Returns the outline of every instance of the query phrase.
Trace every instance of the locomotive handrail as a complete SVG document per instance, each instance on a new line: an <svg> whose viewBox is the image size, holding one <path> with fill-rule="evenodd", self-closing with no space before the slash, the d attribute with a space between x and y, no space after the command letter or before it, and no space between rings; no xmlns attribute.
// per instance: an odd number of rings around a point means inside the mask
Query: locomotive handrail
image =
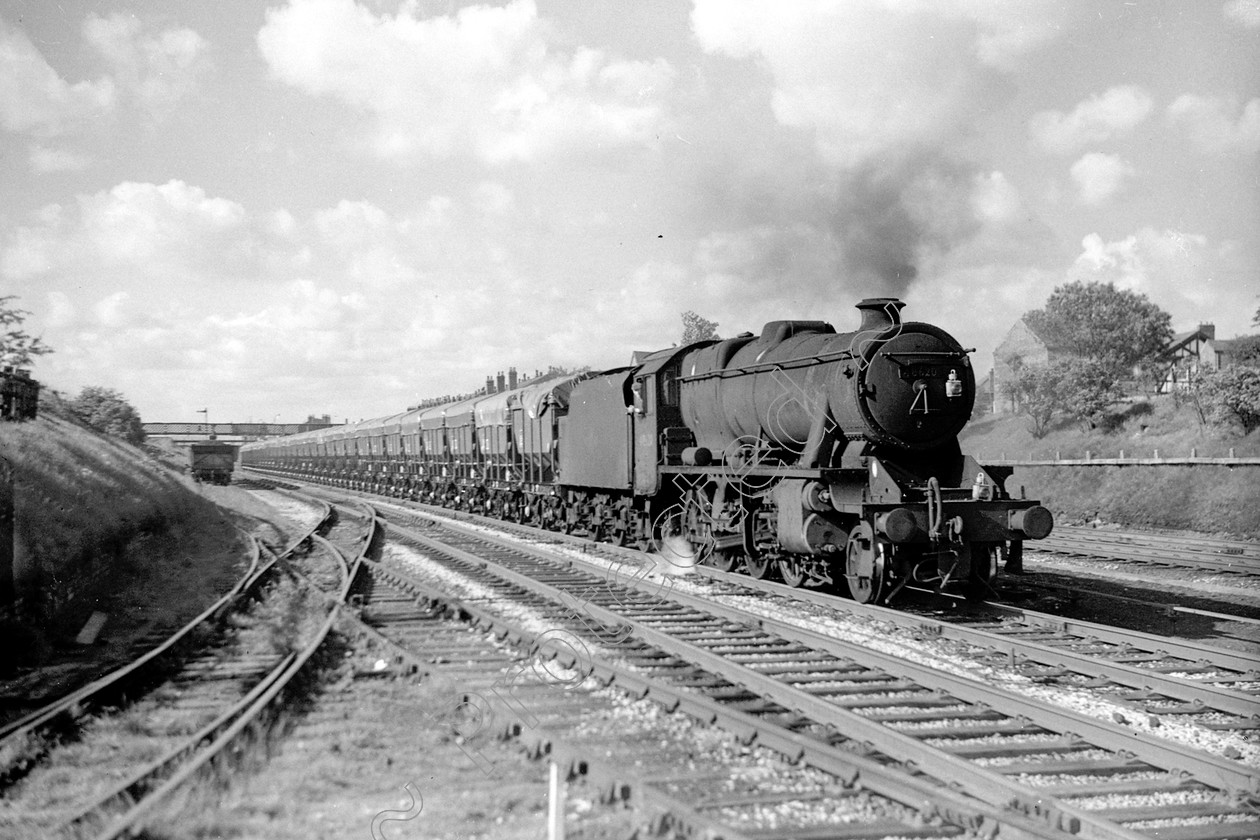
<svg viewBox="0 0 1260 840"><path fill-rule="evenodd" d="M709 378L728 378L772 370L784 370L807 366L812 363L856 358L860 355L850 349L831 353L800 357L772 362L764 362L737 368L724 368L677 378L682 382L698 381ZM954 358L964 358L968 355L975 352L976 348L964 348L957 351L885 351L884 355L889 357L898 355L907 356L946 356Z"/></svg>
<svg viewBox="0 0 1260 840"><path fill-rule="evenodd" d="M767 370L786 369L805 366L810 363L819 363L826 361L858 357L852 350L844 350L831 353L799 357L773 362L765 362L738 368L725 368L687 376L677 377L679 381L685 382L717 377L722 378L745 375Z"/></svg>

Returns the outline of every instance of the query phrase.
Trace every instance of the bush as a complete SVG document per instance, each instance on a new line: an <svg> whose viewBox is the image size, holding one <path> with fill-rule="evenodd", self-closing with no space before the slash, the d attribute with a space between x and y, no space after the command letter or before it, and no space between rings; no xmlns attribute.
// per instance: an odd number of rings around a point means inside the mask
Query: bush
<svg viewBox="0 0 1260 840"><path fill-rule="evenodd" d="M1092 423L1096 416L1116 400L1118 395L1115 378L1102 363L1084 359L1073 359L1066 362L1049 365L1030 365L1018 367L1010 391L1020 405L1020 411L1028 416L1032 422L1030 430L1035 438L1041 439L1048 433L1055 418L1060 415Z"/></svg>
<svg viewBox="0 0 1260 840"><path fill-rule="evenodd" d="M1240 426L1245 435L1260 427L1260 369L1242 366L1232 366L1214 372L1203 378L1197 387L1206 417L1219 424Z"/></svg>
<svg viewBox="0 0 1260 840"><path fill-rule="evenodd" d="M82 422L99 432L117 437L134 445L143 443L145 435L140 415L117 390L95 386L84 387L80 394L70 405L71 410Z"/></svg>

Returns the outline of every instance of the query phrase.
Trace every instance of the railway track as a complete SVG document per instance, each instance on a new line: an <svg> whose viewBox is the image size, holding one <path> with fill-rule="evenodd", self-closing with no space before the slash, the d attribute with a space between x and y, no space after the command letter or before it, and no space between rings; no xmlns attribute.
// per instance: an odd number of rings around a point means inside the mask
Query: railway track
<svg viewBox="0 0 1260 840"><path fill-rule="evenodd" d="M1149 733L1167 734L1184 724L1246 737L1256 728L1256 659L1187 644L1169 652L1170 640L1008 609L1006 618L988 617L968 627L892 612L915 633L964 642L981 665L987 657L1018 665L1027 682L1054 689L1056 683L1124 709L1099 723L1043 707L1033 719L1024 710L1039 705L1024 695L1006 700L957 698L966 692L931 675L908 675L900 664L904 654L876 665L879 678L851 679L842 668L835 681L809 670L809 661L833 661L846 655L824 641L796 635L798 630L773 624L773 617L751 619L757 630L750 632L748 612L713 616L712 590L689 607L727 623L714 638L737 632L752 650L803 644L812 655L799 663L787 660L774 667L793 689L810 688L823 695L839 685L851 693L865 684L891 683L895 690L923 696L930 702L894 696L888 700L923 705L900 719L874 714L882 729L899 724L930 734L956 747L970 741L974 761L1001 761L1002 739L1030 739L1033 760L1012 761L997 778L1020 777L1024 795L995 784L1017 807L1089 836L1247 837L1257 832L1255 758L1250 765L1154 737ZM662 645L670 670L714 665L700 680L747 690L750 674L722 675L719 660L740 656L742 651L717 649L715 661L698 663L695 650L681 656ZM857 608L863 621L884 620L890 612L819 596L828 610ZM789 692L781 703L772 692L745 701L801 711L803 698ZM767 591L776 587L740 577L735 591L717 597L748 600L749 583ZM961 713L943 730L932 706L948 699L940 708ZM921 767L923 759L895 753L913 749L904 743L890 751L908 766ZM562 536L519 527L526 537L561 543ZM786 601L806 600L814 594L777 586ZM887 732L860 730L867 745L882 742ZM614 608L602 618L616 623L631 620ZM769 642L755 635L774 625L779 635ZM1063 772L1054 785L1039 785L1055 768ZM616 550L602 545L594 552L616 557ZM1080 814L1064 802L1087 805ZM700 569L707 576L721 576L716 570ZM588 598L588 613L600 606ZM856 723L845 720L846 733ZM792 655L791 647L775 653Z"/></svg>
<svg viewBox="0 0 1260 840"><path fill-rule="evenodd" d="M1148 533L1125 532L1079 527L1056 525L1054 532L1036 544L1037 550L1072 556L1120 560L1135 563L1175 567L1252 576L1260 575L1260 544L1203 537L1190 538Z"/></svg>
<svg viewBox="0 0 1260 840"><path fill-rule="evenodd" d="M850 761L823 765L843 768L843 775L783 759L793 751L768 730L761 735L768 746L742 747L739 737L751 740L748 715L724 709L670 680L657 679L603 657L589 664L548 647L548 633L562 626L565 606L509 584L496 586L491 572L477 582L495 587L492 598L457 597L390 564L372 564L362 614L362 632L387 647L394 661L413 672L453 674L466 689L465 704L474 696L494 698L496 729L523 741L532 756L550 755L569 774L586 776L608 801L635 796L661 829L741 838L740 825L767 839L801 837L801 832L844 831L847 837L952 837L985 820L970 804L941 790L932 808L908 795L904 780L866 778L867 790L856 789ZM635 696L650 695L657 704L682 709L676 714L653 713L625 698L626 689ZM537 659L532 663L506 652L496 636L533 651ZM476 741L465 728L464 751L470 761L485 762ZM577 669L590 664L602 683L616 684L620 691L600 690ZM707 726L716 716L737 738ZM940 803L958 812L951 817L935 810ZM922 793L922 787L911 783L909 793ZM692 805L680 810L679 795ZM464 614L471 620L454 620L453 614ZM555 664L541 664L550 653Z"/></svg>
<svg viewBox="0 0 1260 840"><path fill-rule="evenodd" d="M877 766L902 768L900 784L923 773L941 785L954 785L995 811L984 817L1100 837L1140 837L1164 820L1181 824L1174 836L1183 838L1245 836L1260 830L1254 808L1245 801L1256 794L1257 774L1243 764L1131 730L1118 722L1090 718L972 678L962 678L765 617L682 592L650 593L607 583L596 565L585 571L530 557L520 545L498 545L483 535L458 537L443 533L442 543L469 541L462 550L427 544L430 561L469 580L489 594L460 596L464 602L519 601L527 591L539 600L532 608L577 633L574 596L581 597L582 613L604 627L629 627L617 651L631 672L664 680L759 719L750 734L771 739L770 731L819 734L823 743L870 758ZM584 637L595 648L607 645L610 636L587 629ZM1138 810L1122 807L1121 802L1140 802ZM504 568L484 567L486 556Z"/></svg>
<svg viewBox="0 0 1260 840"><path fill-rule="evenodd" d="M0 826L20 837L62 836L112 838L135 831L199 773L235 760L233 748L250 739L265 738L272 713L312 660L336 618L341 596L350 586L350 567L341 552L313 531L331 526L336 514L330 507L320 526L247 576L235 595L257 598L248 609L230 612L230 596L148 656L7 731L0 751L23 760L11 766L0 796ZM310 598L285 576L285 564L312 542L317 549L302 560L305 564L322 563L341 584L322 610L311 610ZM189 655L175 644L186 637L199 639L196 652Z"/></svg>

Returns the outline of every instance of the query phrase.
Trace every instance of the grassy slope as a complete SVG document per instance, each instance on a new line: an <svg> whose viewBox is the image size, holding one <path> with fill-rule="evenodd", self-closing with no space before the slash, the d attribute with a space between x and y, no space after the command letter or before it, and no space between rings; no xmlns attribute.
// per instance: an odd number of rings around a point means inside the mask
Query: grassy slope
<svg viewBox="0 0 1260 840"><path fill-rule="evenodd" d="M1260 536L1260 467L1088 467L1018 468L1007 486L1016 491L1022 484L1030 498L1040 498L1063 522L1101 520L1127 526ZM1077 423L1061 423L1042 440L1033 439L1025 416L986 415L973 420L961 438L963 449L983 461L1001 458L1083 458L1087 451L1098 457L1152 457L1156 450L1161 457L1188 456L1193 449L1198 456L1226 456L1232 448L1237 456L1260 456L1260 431L1244 437L1200 424L1192 410L1165 397L1152 401L1150 414L1131 407L1110 418L1111 432L1100 428L1085 430Z"/></svg>
<svg viewBox="0 0 1260 840"><path fill-rule="evenodd" d="M86 430L53 402L42 404L39 419L24 423L0 423L0 453L14 468L15 588L22 601L26 633L35 635L26 662L44 660L51 647L75 632L88 613L97 608L111 613L111 630L129 622L136 624L164 623L173 614L212 600L236 575L246 547L229 518L184 477L137 448Z"/></svg>

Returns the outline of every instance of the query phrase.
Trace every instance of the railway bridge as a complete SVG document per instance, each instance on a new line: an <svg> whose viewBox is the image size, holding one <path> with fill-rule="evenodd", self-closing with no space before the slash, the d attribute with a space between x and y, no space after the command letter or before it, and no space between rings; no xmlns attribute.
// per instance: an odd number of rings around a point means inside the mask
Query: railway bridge
<svg viewBox="0 0 1260 840"><path fill-rule="evenodd" d="M228 443L240 443L267 438L290 435L340 425L331 422L327 416L319 418L312 417L302 423L243 423L231 422L217 423L195 422L144 422L143 427L147 438L165 438L176 444L186 444L214 439Z"/></svg>

